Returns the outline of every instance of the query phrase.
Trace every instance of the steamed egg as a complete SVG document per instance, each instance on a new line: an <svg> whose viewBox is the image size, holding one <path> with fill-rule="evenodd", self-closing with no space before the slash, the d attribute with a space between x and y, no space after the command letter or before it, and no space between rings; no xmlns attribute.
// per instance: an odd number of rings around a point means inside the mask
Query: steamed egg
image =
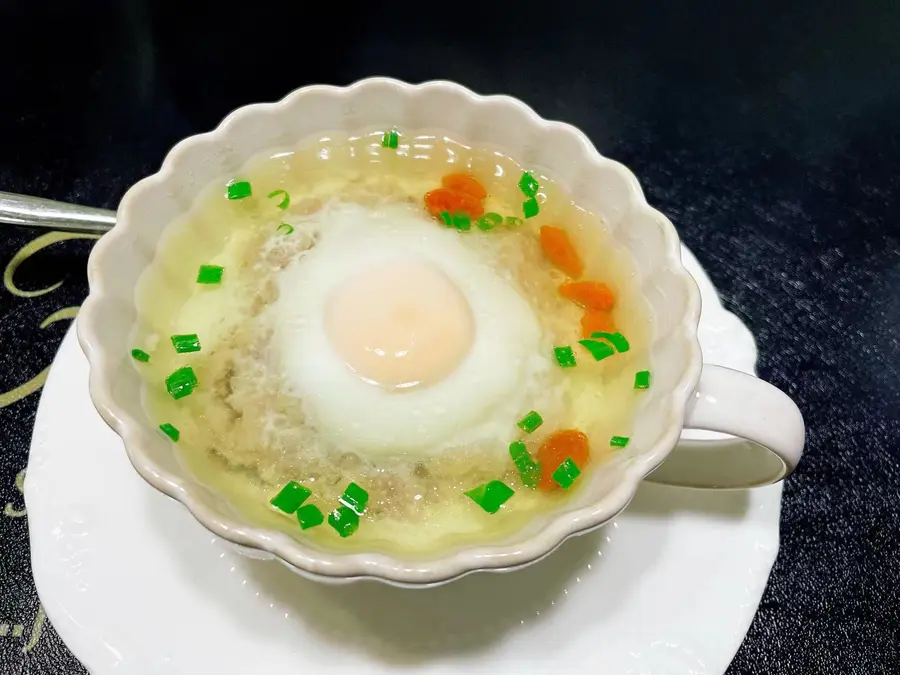
<svg viewBox="0 0 900 675"><path fill-rule="evenodd" d="M372 209L346 204L331 204L316 215L315 244L278 274L279 298L267 311L274 338L271 346L287 392L303 401L310 424L346 448L373 453L437 452L471 443L495 443L498 452L505 452L516 422L540 394L543 378L550 371L552 350L529 303L491 263L488 256L464 244L466 234L441 227L416 210L401 205Z"/></svg>

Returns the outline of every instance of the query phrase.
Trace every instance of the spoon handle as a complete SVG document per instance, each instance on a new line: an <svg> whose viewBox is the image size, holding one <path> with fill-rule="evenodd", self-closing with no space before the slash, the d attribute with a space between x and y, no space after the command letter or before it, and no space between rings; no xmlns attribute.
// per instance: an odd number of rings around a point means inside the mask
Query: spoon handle
<svg viewBox="0 0 900 675"><path fill-rule="evenodd" d="M115 211L77 205L17 194L0 192L0 222L29 227L33 227L72 232L96 234L102 235L115 225Z"/></svg>

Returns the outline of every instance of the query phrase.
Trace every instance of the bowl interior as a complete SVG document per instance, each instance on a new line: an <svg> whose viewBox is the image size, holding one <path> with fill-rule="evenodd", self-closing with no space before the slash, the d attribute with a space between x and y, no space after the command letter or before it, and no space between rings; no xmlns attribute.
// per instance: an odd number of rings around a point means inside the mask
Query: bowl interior
<svg viewBox="0 0 900 675"><path fill-rule="evenodd" d="M79 337L91 363L91 395L100 413L121 436L135 468L153 485L183 502L210 530L239 544L269 551L305 572L335 577L364 575L411 583L431 583L480 568L500 568L526 563L548 552L569 535L601 524L625 507L640 479L660 463L678 439L686 400L699 377L700 355L695 331L699 317L699 291L681 264L679 241L669 220L647 205L635 177L624 166L600 156L582 133L566 124L544 121L522 103L504 96L480 97L457 85L440 81L415 86L377 77L347 88L317 86L296 91L277 104L252 105L235 111L213 132L189 138L172 149L160 172L134 185L120 204L116 227L97 244L89 262L90 295L78 320ZM527 528L489 546L450 551L432 559L404 560L378 554L344 554L320 549L248 523L221 497L197 482L180 464L170 443L161 436L142 408L140 375L129 361L130 337L136 321L135 290L142 272L152 261L167 225L191 209L196 195L212 181L229 179L251 158L266 150L294 146L299 140L338 128L349 132L370 128L413 130L436 129L473 144L499 147L525 165L544 171L569 190L577 204L599 215L611 234L631 253L641 291L648 302L653 322L651 353L653 383L637 413L630 445L590 478L561 511L538 516Z"/></svg>

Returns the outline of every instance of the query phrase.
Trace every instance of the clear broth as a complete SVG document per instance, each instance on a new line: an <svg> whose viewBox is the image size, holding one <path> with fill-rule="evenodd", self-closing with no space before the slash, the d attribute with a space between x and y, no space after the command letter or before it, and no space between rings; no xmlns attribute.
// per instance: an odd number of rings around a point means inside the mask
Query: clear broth
<svg viewBox="0 0 900 675"><path fill-rule="evenodd" d="M344 452L307 433L301 402L291 400L268 374L252 376L271 367L265 327L257 324L277 297L276 274L314 243L304 229L326 204L337 200L374 209L398 205L426 215L422 195L440 186L443 174L465 171L475 176L488 190L485 210L522 217L522 195L517 184L524 168L496 149L474 148L436 133L402 136L398 150L381 147L381 130L352 136L329 135L250 160L236 178L253 184L253 197L238 201L225 199L227 179L209 186L200 194L189 213L168 226L154 261L142 277L136 294L140 320L133 344L153 354L149 364L136 364L145 376L144 402L151 420L173 423L182 433L176 448L182 462L204 483L227 499L236 511L258 523L324 547L427 555L454 546L497 541L525 526L536 514L560 507L616 449L608 447L611 435L629 436L638 395L633 388L634 372L647 368L650 327L646 303L637 290L632 262L596 216L578 207L563 188L539 172L541 213L517 226L459 233L468 245L488 249L512 284L538 315L549 345L573 345L579 366L550 372L545 404L555 411L533 435L523 436L513 425L502 449L467 448L427 461L412 455L388 461ZM585 263L584 279L603 281L615 291L614 322L632 345L629 352L596 363L579 346L581 309L558 295L557 286L566 278L543 258L536 233L547 223L565 227ZM509 442L522 438L533 455L547 435L561 428L579 428L591 438L591 462L571 490L548 494L525 488L505 450ZM356 534L343 540L326 524L302 532L296 520L269 507L269 501L290 479L305 484L314 492L310 499L327 515L350 480L362 485L370 495L369 507ZM496 515L486 514L463 492L491 479L503 480L517 492ZM180 366L192 365L201 384L192 395L175 401L165 393L164 377ZM169 335L197 332L203 351L179 356L171 347ZM208 286L196 283L197 268L205 263L224 266L223 284ZM279 188L291 194L291 206L283 212L266 195ZM297 228L288 236L276 230L282 221ZM276 413L279 421L275 433L270 419Z"/></svg>

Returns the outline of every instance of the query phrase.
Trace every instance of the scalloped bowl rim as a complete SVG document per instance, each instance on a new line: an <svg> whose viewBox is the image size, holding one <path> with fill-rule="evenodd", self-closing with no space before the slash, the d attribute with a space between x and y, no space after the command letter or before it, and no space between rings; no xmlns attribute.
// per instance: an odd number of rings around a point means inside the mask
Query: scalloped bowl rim
<svg viewBox="0 0 900 675"><path fill-rule="evenodd" d="M184 504L197 520L212 533L235 544L271 554L302 575L319 580L335 582L374 579L405 587L425 587L447 582L477 571L504 571L525 566L549 555L568 538L600 527L621 512L632 499L641 480L663 462L678 441L686 405L699 379L702 360L697 334L701 303L698 286L682 264L679 238L672 223L662 213L649 206L636 177L626 166L602 156L582 131L566 123L545 120L522 101L506 95L482 96L452 81L436 80L414 85L390 78L379 77L362 79L348 86L312 85L295 90L277 102L251 104L232 111L213 131L186 137L168 152L159 171L139 181L128 190L118 209L117 225L100 239L91 253L88 269L90 291L76 322L79 341L90 365L90 398L104 420L122 439L129 459L139 474L156 489ZM687 306L679 326L685 333L691 352L677 384L667 394L674 418L656 443L636 461L624 467L622 480L600 500L573 511L555 514L546 527L523 542L468 547L443 557L426 560L406 560L397 556L370 552L342 553L312 549L283 533L243 523L216 510L192 492L189 482L156 466L146 454L136 436L141 424L115 403L111 385L115 368L112 356L104 350L97 318L111 280L103 271L106 254L115 242L131 236L128 218L122 218L138 195L171 180L178 157L192 146L222 144L236 120L286 107L310 92L324 90L345 98L371 83L388 84L403 90L452 89L474 102L500 101L518 108L537 129L561 129L575 136L586 151L590 162L616 168L630 188L629 209L650 214L661 224L669 269L687 283Z"/></svg>

